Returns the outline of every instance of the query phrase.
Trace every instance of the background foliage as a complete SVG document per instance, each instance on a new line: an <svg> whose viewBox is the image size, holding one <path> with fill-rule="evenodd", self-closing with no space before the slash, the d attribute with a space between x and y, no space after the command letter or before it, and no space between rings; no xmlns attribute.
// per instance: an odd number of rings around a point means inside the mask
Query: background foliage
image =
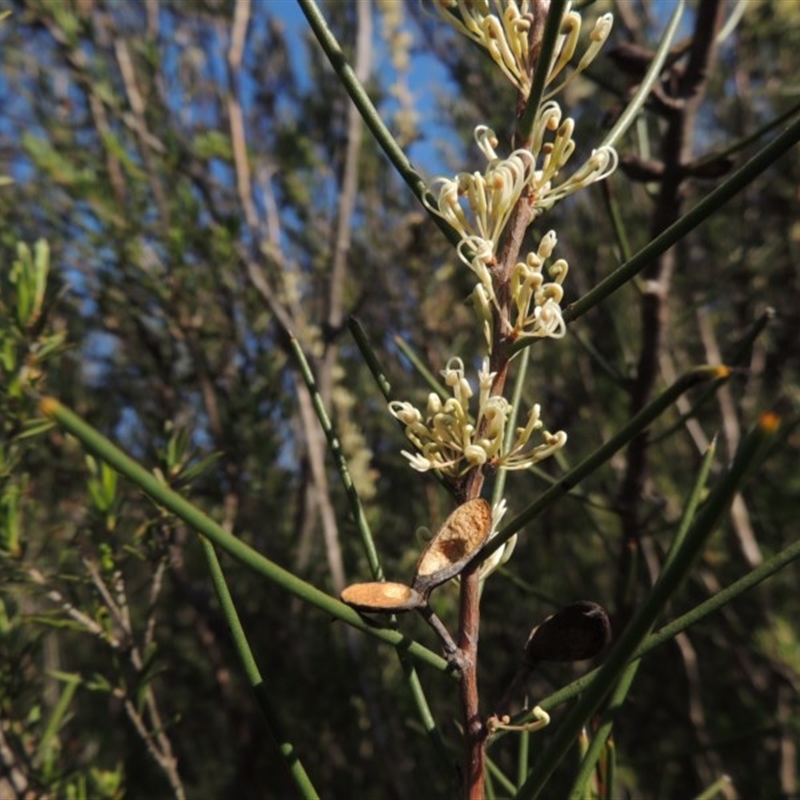
<svg viewBox="0 0 800 800"><path fill-rule="evenodd" d="M15 181L0 188L0 263L6 291L20 242L49 241L51 269L41 322L8 325L4 340L22 348L53 336L46 388L256 549L332 594L369 571L285 333L290 330L312 361L322 398L334 418L389 578L408 579L418 553L417 525L436 526L451 508L436 480L410 472L398 452L404 444L346 329L347 316L356 313L401 395L424 398L424 384L400 350L402 341L437 372L454 352L474 351L467 272L367 136L316 44L271 3L183 2L105 3L94 0L28 0L0 25L0 171ZM120 796L283 797L293 792L234 657L196 536L54 429L25 437L36 410L9 388L9 361L1 367L3 588L0 597L0 752L4 780L61 795ZM691 399L649 432L646 464L631 495L631 455L621 454L521 535L513 560L485 589L481 653L484 696L490 704L513 672L528 629L558 606L576 599L596 599L622 621L655 577L703 450L717 432L720 467L761 411L796 409L800 350L798 160L794 150L675 247L660 313L661 349L646 353L649 320L643 282L633 281L576 324L557 347L533 347L529 399L542 403L549 427L570 432L562 470L604 442L629 416L644 357L654 358L658 387L697 363L731 363L744 369L668 438ZM690 796L729 773L728 796L775 797L796 794L800 655L796 564L647 657L614 731L621 791L637 797ZM327 797L418 797L449 791L420 732L395 654L280 592L235 563L223 563L267 686L316 785ZM328 3L324 11L395 135L433 172L452 172L473 161L471 128L484 121L508 142L514 98L476 51L414 5ZM687 146L698 169L679 186L676 207L687 209L766 140L759 132L796 103L800 5L753 1L718 52ZM658 232L659 176L645 171L667 152L664 121L652 105L619 147L624 167L608 183L556 208L543 224L559 230L559 252L572 264L567 289L575 300ZM800 484L796 434L749 484L669 612L673 617L708 597L795 539ZM567 101L586 150L600 140L636 82L639 64L624 47L597 60ZM654 47L664 23L664 3L617 3L614 43ZM458 740L452 681L420 671L446 739ZM517 511L549 485L547 474L510 477L507 494ZM544 696L577 674L565 667L540 672L529 686L532 698ZM509 736L490 755L512 775L516 749ZM451 621L457 594L445 588L436 609ZM419 620L408 619L403 629L436 647ZM751 347L747 338L767 313L770 321ZM419 64L444 82L419 81ZM566 791L570 761L552 791Z"/></svg>

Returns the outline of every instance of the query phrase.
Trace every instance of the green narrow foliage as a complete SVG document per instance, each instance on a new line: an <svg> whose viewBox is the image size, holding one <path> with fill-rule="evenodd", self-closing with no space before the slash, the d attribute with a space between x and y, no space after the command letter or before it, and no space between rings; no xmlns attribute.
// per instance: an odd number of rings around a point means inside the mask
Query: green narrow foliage
<svg viewBox="0 0 800 800"><path fill-rule="evenodd" d="M669 565L662 573L653 589L613 647L606 660L579 700L570 711L536 763L530 776L517 795L522 800L539 796L547 780L566 754L581 728L611 690L640 644L666 604L682 583L710 535L747 474L762 462L774 440L779 426L779 419L773 415L764 415L758 424L743 441L730 467L711 493L707 501L695 518L682 546Z"/></svg>
<svg viewBox="0 0 800 800"><path fill-rule="evenodd" d="M34 757L37 762L41 763L50 758L52 749L66 716L75 694L82 681L81 676L62 673L56 673L55 676L65 684L60 694L57 702L48 720Z"/></svg>
<svg viewBox="0 0 800 800"><path fill-rule="evenodd" d="M713 379L726 380L729 376L729 371L723 367L699 367L685 374L647 406L617 432L610 440L588 456L568 473L557 481L536 500L527 506L517 517L506 524L482 549L480 558L488 557L526 524L533 520L557 499L565 494L604 463L615 453L662 414L682 394L693 386L703 381Z"/></svg>
<svg viewBox="0 0 800 800"><path fill-rule="evenodd" d="M85 447L133 482L155 500L231 555L283 589L338 619L388 643L402 646L412 656L442 671L451 670L446 661L418 643L409 641L398 631L377 627L368 623L353 609L302 580L263 556L230 534L185 499L164 485L154 476L117 448L107 439L53 398L47 397L41 401L41 409L82 442Z"/></svg>
<svg viewBox="0 0 800 800"><path fill-rule="evenodd" d="M257 665L222 569L212 544L204 537L200 536L201 542L216 593L222 610L231 632L237 653L253 690L261 710L299 793L306 800L317 800L319 795L313 785L293 744L288 736L270 697L262 675Z"/></svg>

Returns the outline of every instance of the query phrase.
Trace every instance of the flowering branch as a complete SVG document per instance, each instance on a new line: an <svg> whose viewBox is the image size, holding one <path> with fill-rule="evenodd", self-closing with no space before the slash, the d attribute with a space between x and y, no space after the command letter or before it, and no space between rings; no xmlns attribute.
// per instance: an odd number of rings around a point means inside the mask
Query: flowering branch
<svg viewBox="0 0 800 800"><path fill-rule="evenodd" d="M526 339L563 337L566 329L561 307L569 264L562 258L550 262L558 241L555 230L544 233L535 251L522 254L523 237L530 224L568 195L610 175L617 166L617 154L611 146L599 146L580 167L568 174L568 165L575 150L575 123L552 97L590 64L611 31L612 15L602 15L595 25L587 47L576 68L564 79L564 71L578 48L582 18L566 4L555 4L560 20L546 20L547 3L524 0L439 0L436 6L443 19L484 49L519 93L517 106L533 116L532 128L517 139L526 143L503 158L498 152L499 140L487 125L476 126L475 139L487 162L483 171L463 172L434 180L422 202L459 237L456 254L477 279L471 298L486 347L477 381L477 410L469 406L476 391L467 379L463 358L451 356L441 374L453 397L430 394L423 412L408 401L391 400L388 411L403 424L413 451L402 451L412 468L421 472L435 470L463 504L479 497L485 476L492 470L527 469L566 445L567 433L546 431L538 402L528 412L526 422L512 432L507 430L517 411L503 394L513 346ZM484 750L489 728L479 712L476 669L479 628L480 583L499 562L511 555L512 541L482 567L476 559L461 572L460 618L455 662L461 670L461 703L466 740L465 797L483 797ZM497 512L489 537L497 532L499 516ZM528 97L536 86L532 111ZM551 39L542 40L546 27Z"/></svg>

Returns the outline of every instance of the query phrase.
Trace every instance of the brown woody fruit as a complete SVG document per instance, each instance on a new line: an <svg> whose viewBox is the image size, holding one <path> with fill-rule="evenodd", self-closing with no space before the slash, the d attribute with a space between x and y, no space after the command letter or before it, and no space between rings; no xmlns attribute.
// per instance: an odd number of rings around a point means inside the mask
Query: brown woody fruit
<svg viewBox="0 0 800 800"><path fill-rule="evenodd" d="M453 511L421 554L412 586L426 598L432 589L459 574L476 554L487 539L491 528L491 507L484 499L474 499L463 504Z"/></svg>

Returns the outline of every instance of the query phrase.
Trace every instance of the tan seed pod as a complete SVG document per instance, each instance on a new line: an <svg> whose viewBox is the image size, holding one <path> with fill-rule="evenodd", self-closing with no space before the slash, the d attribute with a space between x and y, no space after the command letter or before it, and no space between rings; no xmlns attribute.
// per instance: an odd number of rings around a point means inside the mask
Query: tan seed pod
<svg viewBox="0 0 800 800"><path fill-rule="evenodd" d="M424 599L415 589L404 584L392 582L367 582L350 585L341 592L341 601L360 611L383 612L402 612L416 608L424 604Z"/></svg>
<svg viewBox="0 0 800 800"><path fill-rule="evenodd" d="M488 538L491 526L491 507L484 499L476 499L467 502L457 508L447 519L422 553L418 562L413 587L426 596L435 587L460 573Z"/></svg>

